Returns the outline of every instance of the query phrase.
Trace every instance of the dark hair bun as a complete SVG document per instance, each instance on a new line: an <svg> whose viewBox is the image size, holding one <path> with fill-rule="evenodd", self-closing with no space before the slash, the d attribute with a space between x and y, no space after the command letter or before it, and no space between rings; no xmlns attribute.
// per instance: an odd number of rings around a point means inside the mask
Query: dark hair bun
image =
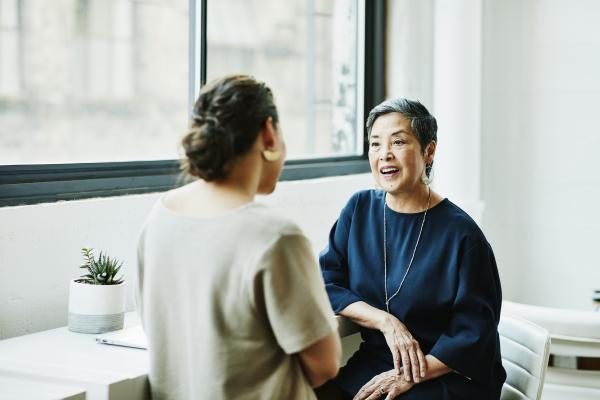
<svg viewBox="0 0 600 400"><path fill-rule="evenodd" d="M233 153L233 145L222 128L213 123L204 123L198 126L193 126L182 139L182 146L185 152L186 158L182 163L183 169L191 175L196 176L208 181L217 180L225 177L225 166L232 157Z"/></svg>
<svg viewBox="0 0 600 400"><path fill-rule="evenodd" d="M234 75L215 80L202 89L194 107L189 131L183 138L181 143L186 157L181 163L182 170L207 181L219 180L225 178L236 159L249 151L268 117L272 118L275 125L278 121L278 116L271 91L265 84L245 75Z"/></svg>

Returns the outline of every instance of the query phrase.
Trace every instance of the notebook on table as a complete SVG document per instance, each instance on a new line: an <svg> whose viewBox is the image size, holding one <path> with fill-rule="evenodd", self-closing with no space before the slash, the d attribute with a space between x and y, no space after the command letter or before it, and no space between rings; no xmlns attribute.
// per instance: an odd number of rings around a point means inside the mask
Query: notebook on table
<svg viewBox="0 0 600 400"><path fill-rule="evenodd" d="M96 336L96 342L102 344L114 345L134 348L143 349L147 349L148 347L146 336L141 325L139 325L119 330L103 333Z"/></svg>

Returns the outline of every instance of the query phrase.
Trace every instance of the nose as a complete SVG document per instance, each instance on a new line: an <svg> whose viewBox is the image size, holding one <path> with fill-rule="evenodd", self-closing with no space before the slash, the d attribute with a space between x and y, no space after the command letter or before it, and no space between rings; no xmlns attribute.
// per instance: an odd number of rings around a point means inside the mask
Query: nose
<svg viewBox="0 0 600 400"><path fill-rule="evenodd" d="M393 156L393 155L391 151L391 147L387 144L382 144L379 150L379 157L380 161L390 160Z"/></svg>

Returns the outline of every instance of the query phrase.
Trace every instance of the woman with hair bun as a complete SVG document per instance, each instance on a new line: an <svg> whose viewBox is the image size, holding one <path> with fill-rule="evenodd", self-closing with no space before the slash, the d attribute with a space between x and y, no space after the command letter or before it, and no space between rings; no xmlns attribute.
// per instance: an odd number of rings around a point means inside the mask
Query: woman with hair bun
<svg viewBox="0 0 600 400"><path fill-rule="evenodd" d="M181 142L186 156L181 165L183 171L200 179L165 194L157 201L141 232L138 249L138 277L136 299L149 344L151 392L155 399L315 399L313 388L335 376L339 368L341 349L336 323L310 243L295 223L254 201L255 195L272 193L282 169L286 150L272 93L266 85L248 76L236 75L216 80L203 88L194 107L189 130Z"/></svg>

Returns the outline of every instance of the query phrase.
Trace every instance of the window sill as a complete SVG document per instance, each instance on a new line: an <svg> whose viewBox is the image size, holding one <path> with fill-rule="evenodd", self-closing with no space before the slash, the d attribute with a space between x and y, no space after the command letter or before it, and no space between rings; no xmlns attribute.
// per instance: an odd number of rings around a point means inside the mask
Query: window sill
<svg viewBox="0 0 600 400"><path fill-rule="evenodd" d="M98 197L106 197L166 191L184 182L180 175L177 160L153 161L75 164L19 165L0 166L0 207L23 205ZM287 162L281 177L282 182L323 177L364 173L370 170L368 162L364 157L353 157L307 160L292 160Z"/></svg>

